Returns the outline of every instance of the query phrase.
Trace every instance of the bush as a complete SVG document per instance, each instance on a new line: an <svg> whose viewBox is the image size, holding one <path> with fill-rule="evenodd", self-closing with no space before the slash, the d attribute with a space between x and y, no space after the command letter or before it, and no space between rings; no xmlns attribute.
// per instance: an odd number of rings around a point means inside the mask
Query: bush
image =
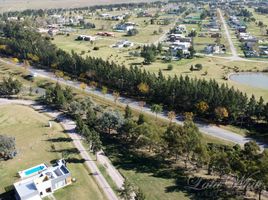
<svg viewBox="0 0 268 200"><path fill-rule="evenodd" d="M202 70L203 67L202 64L196 64L195 67L195 69L199 71Z"/></svg>
<svg viewBox="0 0 268 200"><path fill-rule="evenodd" d="M6 136L4 135L0 135L0 159L2 159L6 160L14 158L17 153L15 146L15 138Z"/></svg>
<svg viewBox="0 0 268 200"><path fill-rule="evenodd" d="M167 68L167 70L171 71L172 69L173 71L173 65L169 64Z"/></svg>
<svg viewBox="0 0 268 200"><path fill-rule="evenodd" d="M138 34L139 33L137 29L130 29L129 31L128 29L127 36L134 36Z"/></svg>

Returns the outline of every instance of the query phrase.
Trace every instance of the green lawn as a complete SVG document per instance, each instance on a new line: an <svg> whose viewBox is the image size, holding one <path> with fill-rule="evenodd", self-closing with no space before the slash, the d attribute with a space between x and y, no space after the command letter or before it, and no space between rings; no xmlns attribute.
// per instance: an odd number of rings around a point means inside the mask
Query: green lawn
<svg viewBox="0 0 268 200"><path fill-rule="evenodd" d="M20 179L17 176L17 172L42 163L50 164L51 161L61 158L62 152L67 151L75 151L71 141L64 132L61 126L57 123L53 122L53 127L51 128L45 127L50 119L50 118L43 114L39 113L28 107L19 105L2 105L0 108L0 124L1 134L5 134L16 138L16 146L18 151L18 155L14 159L6 161L0 161L0 193L5 192L5 188L11 185ZM82 199L86 200L93 196L97 199L105 199L105 197L97 186L90 174L86 169L80 157L77 153L74 153L69 156L73 159L68 165L73 177L77 179L77 182L55 193L56 198L64 200ZM51 146L53 143L55 146L55 151L52 151Z"/></svg>

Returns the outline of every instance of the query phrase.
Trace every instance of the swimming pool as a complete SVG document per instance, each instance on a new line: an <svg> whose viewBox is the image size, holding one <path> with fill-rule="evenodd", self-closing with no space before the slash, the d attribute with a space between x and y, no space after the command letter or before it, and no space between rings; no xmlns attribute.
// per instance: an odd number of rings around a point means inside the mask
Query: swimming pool
<svg viewBox="0 0 268 200"><path fill-rule="evenodd" d="M45 164L41 164L39 165L38 165L34 167L27 169L23 171L19 172L20 177L23 178L37 174L42 171L48 168L47 167Z"/></svg>
<svg viewBox="0 0 268 200"><path fill-rule="evenodd" d="M26 176L30 175L39 171L43 170L45 167L43 166L38 166L34 168L32 168L24 172Z"/></svg>

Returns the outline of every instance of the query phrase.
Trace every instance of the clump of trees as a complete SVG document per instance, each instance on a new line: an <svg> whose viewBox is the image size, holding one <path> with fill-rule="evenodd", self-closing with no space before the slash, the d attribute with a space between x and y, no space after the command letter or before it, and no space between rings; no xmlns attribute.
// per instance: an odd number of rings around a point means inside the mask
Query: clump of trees
<svg viewBox="0 0 268 200"><path fill-rule="evenodd" d="M233 146L219 145L205 142L198 128L193 122L191 113L186 114L186 119L183 125L174 124L172 120L176 118L175 112L171 110L168 114L170 121L168 125L160 126L153 120L149 121L142 113L136 119L130 107L126 106L124 114L118 111L103 108L97 105L88 98L78 99L72 98L67 104L66 109L71 116L76 120L77 130L79 134L84 137L91 151L96 154L96 158L103 145L102 138L113 138L132 153L142 152L154 155L158 157L159 166L168 160L171 165L175 164L181 166L187 173L183 176L192 175L200 170L207 171L207 174L216 177L220 180L225 180L226 177L233 176L240 178L250 176L250 182L261 181L256 187L251 187L247 184L238 185L234 190L242 191L245 196L249 191L257 193L261 196L263 191L268 185L267 179L268 175L267 166L268 155L267 151L261 152L259 147L255 142L251 141L245 144L243 149L237 145ZM137 199L144 199L145 197L141 190L135 187L130 182L126 181L120 191L121 197L127 199L131 196ZM200 101L195 106L199 113L205 115L211 107L204 101ZM222 121L222 116L226 117L226 109L219 107L214 111ZM154 104L152 108L156 115L162 111L161 105ZM225 193L229 190L225 189L231 186L222 181L221 188L226 188L221 192ZM57 99L60 92L53 92L51 95L52 99ZM60 90L57 85L53 88L58 88L56 91L66 91L62 87ZM48 100L47 104L51 104Z"/></svg>
<svg viewBox="0 0 268 200"><path fill-rule="evenodd" d="M162 49L162 45L161 44L157 44L159 45L157 46L153 44L151 45L143 46L143 47L141 51L141 57L145 58L144 59L144 63L146 64L150 64L155 61L156 57L160 52L161 54Z"/></svg>
<svg viewBox="0 0 268 200"><path fill-rule="evenodd" d="M17 153L15 142L15 138L4 135L0 135L0 160L6 160L11 159L15 157Z"/></svg>
<svg viewBox="0 0 268 200"><path fill-rule="evenodd" d="M0 96L9 96L18 94L21 90L22 86L22 83L16 79L14 79L11 77L7 78L4 78L2 82L1 84L0 82Z"/></svg>
<svg viewBox="0 0 268 200"><path fill-rule="evenodd" d="M46 90L46 92L42 100L46 103L50 105L50 106L54 106L58 108L66 108L73 99L73 95L72 90L70 87L62 88L62 86L58 83L54 86L53 85L48 87Z"/></svg>

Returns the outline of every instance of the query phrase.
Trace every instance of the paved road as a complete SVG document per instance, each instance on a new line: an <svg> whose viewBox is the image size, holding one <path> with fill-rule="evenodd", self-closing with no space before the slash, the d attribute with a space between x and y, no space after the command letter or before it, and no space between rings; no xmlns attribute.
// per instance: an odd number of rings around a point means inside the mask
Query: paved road
<svg viewBox="0 0 268 200"><path fill-rule="evenodd" d="M238 55L237 51L233 43L230 33L225 20L223 16L222 12L219 8L217 9L220 16L221 22L222 20L223 27L225 31L225 32L229 45L232 55L232 59L235 60L239 60L241 59Z"/></svg>
<svg viewBox="0 0 268 200"><path fill-rule="evenodd" d="M36 110L47 114L51 117L58 120L62 125L66 131L66 132L73 141L74 146L79 150L81 156L85 161L85 163L88 168L92 173L96 181L99 186L103 191L109 200L119 200L115 193L99 170L95 163L95 162L88 153L86 149L84 147L81 142L81 138L75 131L76 123L65 116L61 114L61 112L49 109L41 105L36 104L36 102L28 100L16 100L4 99L0 99L0 105L9 104L18 104L30 106L34 108ZM100 159L104 160L108 167L108 168L112 168L116 171L117 171L111 164L109 160L106 156L102 155ZM116 178L119 179L120 178L117 174ZM119 175L119 172L115 172L113 171L113 173L118 173ZM121 178L120 181L122 181ZM118 180L116 181L119 182Z"/></svg>
<svg viewBox="0 0 268 200"><path fill-rule="evenodd" d="M214 125L212 125L201 123L196 123L202 133L215 137L219 139L228 141L232 142L236 144L243 145L247 142L251 140L251 139L240 135L230 131L225 130ZM38 76L52 80L57 81L62 84L70 86L75 88L80 89L80 82L76 81L65 80L61 78L57 78L53 73L45 71L40 69L36 69L30 66L29 71L30 71ZM121 104L123 106L129 105L131 108L140 111L142 111L147 114L152 116L153 117L155 116L148 106L146 106L143 108L140 107L138 102L133 99L128 98L124 97L120 97L117 104ZM86 93L98 96L99 97L111 102L114 102L113 94L109 93L105 96L98 90L93 90L92 88L88 87L85 90ZM160 118L164 120L168 120L167 113L167 111L164 111L158 115L159 117ZM182 124L184 122L183 121L179 115L174 121L174 122L178 124ZM2 61L8 64L10 64L17 67L21 67L19 66L11 63L2 59L0 59L0 61ZM265 147L268 145L260 143L259 144L260 146Z"/></svg>

